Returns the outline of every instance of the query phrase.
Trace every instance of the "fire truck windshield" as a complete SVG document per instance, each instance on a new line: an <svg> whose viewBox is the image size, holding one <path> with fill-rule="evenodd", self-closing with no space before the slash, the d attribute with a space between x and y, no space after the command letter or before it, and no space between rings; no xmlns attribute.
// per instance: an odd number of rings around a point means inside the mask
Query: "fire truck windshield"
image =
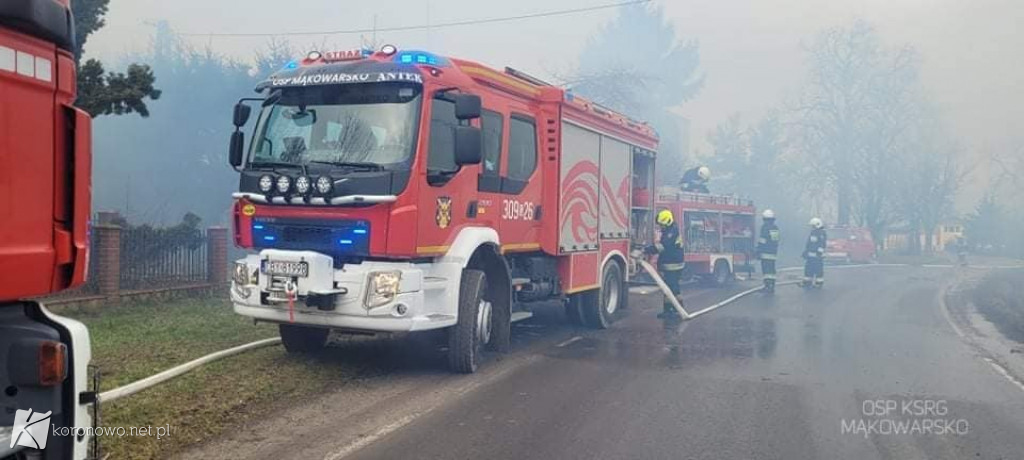
<svg viewBox="0 0 1024 460"><path fill-rule="evenodd" d="M342 167L368 167L372 169L387 170L408 168L415 148L420 105L420 88L391 84L359 84L340 86L284 89L280 97L275 103L264 108L257 125L249 164L269 163L278 164L324 164Z"/></svg>

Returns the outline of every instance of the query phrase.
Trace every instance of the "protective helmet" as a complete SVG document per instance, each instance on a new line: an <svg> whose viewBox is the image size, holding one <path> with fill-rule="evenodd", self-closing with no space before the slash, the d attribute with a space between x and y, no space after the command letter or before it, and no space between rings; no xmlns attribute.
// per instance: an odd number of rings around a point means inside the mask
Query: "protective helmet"
<svg viewBox="0 0 1024 460"><path fill-rule="evenodd" d="M710 179L711 173L710 169L706 166L701 166L698 170L698 175L701 179L706 181Z"/></svg>
<svg viewBox="0 0 1024 460"><path fill-rule="evenodd" d="M669 226L673 224L674 220L673 215L671 211L666 209L661 211L657 214L656 221L659 225L664 226Z"/></svg>
<svg viewBox="0 0 1024 460"><path fill-rule="evenodd" d="M773 211L770 209L765 209L762 214L762 218L766 220L773 219L775 219L775 215Z"/></svg>
<svg viewBox="0 0 1024 460"><path fill-rule="evenodd" d="M809 221L809 225L815 229L819 229L823 227L823 223L821 219L816 217L814 217Z"/></svg>

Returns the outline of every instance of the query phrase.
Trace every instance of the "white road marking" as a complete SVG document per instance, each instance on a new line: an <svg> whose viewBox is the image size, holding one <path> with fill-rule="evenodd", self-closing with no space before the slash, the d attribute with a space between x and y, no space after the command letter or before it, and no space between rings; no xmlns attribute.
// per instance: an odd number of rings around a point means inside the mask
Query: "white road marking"
<svg viewBox="0 0 1024 460"><path fill-rule="evenodd" d="M970 346L979 352L988 353L984 349L971 342L973 342L960 328L953 319L949 311L948 305L945 299L949 285L940 292L939 303L944 318L958 336ZM990 366L1024 392L1024 384L1007 371L1005 368L997 363L992 359L988 357L982 357Z"/></svg>
<svg viewBox="0 0 1024 460"><path fill-rule="evenodd" d="M562 342L555 346L558 347L564 347L577 341L582 339L582 337L580 336L575 336Z"/></svg>
<svg viewBox="0 0 1024 460"><path fill-rule="evenodd" d="M373 433L363 437L337 451L331 453L324 457L324 460L339 460L356 451L397 430L407 425L427 411L424 411L411 413L395 421L380 428Z"/></svg>
<svg viewBox="0 0 1024 460"><path fill-rule="evenodd" d="M948 307L945 301L945 295L946 289L942 289L944 290L940 294L940 305L942 313L947 322L958 336L963 339L966 339L966 336L952 318L948 310Z"/></svg>
<svg viewBox="0 0 1024 460"><path fill-rule="evenodd" d="M1024 382L1022 382L1009 373L1005 368L997 363L993 360L989 358L984 358L989 364L992 367L999 373L1024 392Z"/></svg>

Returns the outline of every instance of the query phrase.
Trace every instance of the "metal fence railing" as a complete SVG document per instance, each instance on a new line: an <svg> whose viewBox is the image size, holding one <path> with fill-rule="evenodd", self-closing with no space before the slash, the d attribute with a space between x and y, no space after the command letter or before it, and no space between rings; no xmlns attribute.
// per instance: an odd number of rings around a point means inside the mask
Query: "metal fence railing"
<svg viewBox="0 0 1024 460"><path fill-rule="evenodd" d="M206 235L202 233L194 234L170 234L158 231L150 227L144 226L123 229L121 236L120 265L120 289L125 290L149 289L205 282L208 269Z"/></svg>

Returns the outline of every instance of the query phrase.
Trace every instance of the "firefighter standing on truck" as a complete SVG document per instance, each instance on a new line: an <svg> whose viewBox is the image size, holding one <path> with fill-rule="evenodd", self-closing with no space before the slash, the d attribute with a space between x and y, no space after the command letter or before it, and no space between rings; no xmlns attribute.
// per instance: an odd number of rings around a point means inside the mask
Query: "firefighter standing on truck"
<svg viewBox="0 0 1024 460"><path fill-rule="evenodd" d="M710 169L706 166L699 166L685 171L680 181L680 188L685 192L702 193L706 194L710 192L707 186L711 175Z"/></svg>
<svg viewBox="0 0 1024 460"><path fill-rule="evenodd" d="M805 264L804 277L801 285L805 287L822 287L824 280L824 258L827 236L821 219L816 217L810 220L809 224L812 229L807 240L803 256L805 260Z"/></svg>
<svg viewBox="0 0 1024 460"><path fill-rule="evenodd" d="M775 223L775 217L774 212L770 209L766 209L762 215L763 221L757 245L757 251L761 264L763 278L764 288L766 292L770 293L774 292L776 277L776 263L778 250L780 239L780 232L778 227Z"/></svg>
<svg viewBox="0 0 1024 460"><path fill-rule="evenodd" d="M656 221L661 231L660 241L648 249L648 253L658 255L657 265L659 274L669 287L672 294L678 299L680 292L680 283L683 269L685 268L683 239L675 222L672 212L666 209L659 212L656 217ZM675 309L670 299L666 297L664 303L663 312L658 315L659 318L668 319L680 318L679 314Z"/></svg>

